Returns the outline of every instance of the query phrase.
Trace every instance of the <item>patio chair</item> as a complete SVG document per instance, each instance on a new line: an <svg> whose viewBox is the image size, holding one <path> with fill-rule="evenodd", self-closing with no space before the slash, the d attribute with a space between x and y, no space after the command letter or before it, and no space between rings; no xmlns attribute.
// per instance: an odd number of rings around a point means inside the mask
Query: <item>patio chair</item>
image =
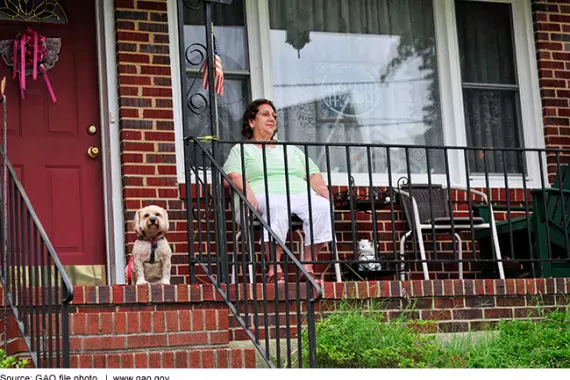
<svg viewBox="0 0 570 380"><path fill-rule="evenodd" d="M524 276L530 273L532 264L538 269L536 275L542 277L570 277L570 239L568 235L570 231L570 172L569 165L561 165L553 182L553 187L536 189L531 190L532 204L527 215L512 218L496 223L498 238L500 244L504 252L516 252L517 257L512 258L515 263L520 259L537 259L541 261L536 265L532 260L519 265L518 275ZM475 213L486 221L491 218L491 210L486 206L475 207ZM478 231L475 236L481 247L488 245L489 235L484 231ZM517 206L510 207L510 211L526 211L525 207ZM508 209L504 206L499 207L495 206L494 211L504 211ZM530 235L533 254L531 255L529 244ZM545 261L551 259L561 259L561 262Z"/></svg>
<svg viewBox="0 0 570 380"><path fill-rule="evenodd" d="M459 232L484 229L492 231L495 252L500 278L504 280L504 273L494 220L491 212L491 221L486 221L479 217L455 217L449 207L448 189L440 185L411 185L405 184L401 185L399 180L398 188L394 189L399 198L409 230L401 236L399 257L404 261L405 253L405 243L408 237L413 234L416 236L419 247L424 279L429 281L429 275L423 235L428 232L454 232L458 245L457 255L459 278L463 279L462 242ZM450 189L468 192L481 197L486 204L489 204L486 194L476 190L454 186ZM401 279L405 280L402 263L400 273ZM492 211L492 204L488 206Z"/></svg>
<svg viewBox="0 0 570 380"><path fill-rule="evenodd" d="M255 254L255 244L254 231L261 231L261 224L256 217L252 222L253 231L250 229L245 239L246 249L248 256L248 261L249 283L253 284L253 279L256 273L253 264L253 257ZM304 238L302 233L303 223L301 219L292 214L291 219L292 233L297 235L299 238L299 258L301 259L303 256ZM243 228L240 227L240 230L236 233L235 241L239 242L242 234ZM231 271L231 283L235 283L235 279L237 268ZM234 246L234 255L238 255L239 251L236 243Z"/></svg>

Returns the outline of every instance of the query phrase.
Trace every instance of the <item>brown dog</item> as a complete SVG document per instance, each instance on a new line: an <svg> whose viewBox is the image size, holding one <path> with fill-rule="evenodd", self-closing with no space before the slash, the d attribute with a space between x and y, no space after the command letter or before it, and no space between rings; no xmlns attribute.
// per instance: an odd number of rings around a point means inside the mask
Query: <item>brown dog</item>
<svg viewBox="0 0 570 380"><path fill-rule="evenodd" d="M128 283L139 285L151 283L170 284L171 260L172 252L165 235L169 227L168 215L165 209L158 206L152 205L138 210L133 221L134 229L138 236L134 244L131 258L125 270L125 276Z"/></svg>

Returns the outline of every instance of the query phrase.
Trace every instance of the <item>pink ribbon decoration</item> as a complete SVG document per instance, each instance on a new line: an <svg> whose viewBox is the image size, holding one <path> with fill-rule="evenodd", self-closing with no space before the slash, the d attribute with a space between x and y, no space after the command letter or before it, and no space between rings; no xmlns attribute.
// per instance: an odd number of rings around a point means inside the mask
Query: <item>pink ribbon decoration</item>
<svg viewBox="0 0 570 380"><path fill-rule="evenodd" d="M40 70L42 73L43 74L47 90L53 103L56 103L57 100L53 89L51 83L47 74L47 72L44 67L43 64L40 64Z"/></svg>
<svg viewBox="0 0 570 380"><path fill-rule="evenodd" d="M26 81L26 68L31 68L33 80L37 80L38 68L42 75L43 75L47 90L52 102L56 104L56 97L52 86L43 63L47 54L47 49L45 45L46 38L40 35L32 29L28 29L21 33L14 39L13 58L13 79L18 73L22 99L25 99Z"/></svg>
<svg viewBox="0 0 570 380"><path fill-rule="evenodd" d="M38 33L32 30L34 39L33 62L33 64L32 71L33 69L32 76L35 81L37 78L38 57Z"/></svg>

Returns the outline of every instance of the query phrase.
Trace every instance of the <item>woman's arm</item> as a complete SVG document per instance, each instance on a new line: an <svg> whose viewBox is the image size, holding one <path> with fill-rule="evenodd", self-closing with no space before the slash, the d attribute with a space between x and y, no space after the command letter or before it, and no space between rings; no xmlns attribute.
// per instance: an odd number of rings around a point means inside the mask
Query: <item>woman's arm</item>
<svg viewBox="0 0 570 380"><path fill-rule="evenodd" d="M238 189L239 191L244 192L243 184L244 184L243 176L241 174L233 172L234 173L228 173L229 177L233 183ZM253 206L258 211L258 202L252 189L249 183L245 180L246 188L246 195L247 199Z"/></svg>
<svg viewBox="0 0 570 380"><path fill-rule="evenodd" d="M329 190L325 183L321 173L315 173L310 175L310 185L313 190L320 196L328 200L330 200L330 195Z"/></svg>

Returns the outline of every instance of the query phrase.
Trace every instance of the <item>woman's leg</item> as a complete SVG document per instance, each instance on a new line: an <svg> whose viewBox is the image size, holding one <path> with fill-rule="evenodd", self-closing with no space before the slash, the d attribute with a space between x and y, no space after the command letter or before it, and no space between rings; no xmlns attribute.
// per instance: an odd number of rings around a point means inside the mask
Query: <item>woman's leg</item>
<svg viewBox="0 0 570 380"><path fill-rule="evenodd" d="M307 196L303 194L303 196L296 196L295 203L295 209L291 211L296 214L304 222L303 229L305 233L305 244L303 262L309 262L314 261L318 258L318 253L327 246L328 242L332 241L332 224L330 210L330 202L324 198L312 193L311 198L311 213L309 213L309 206ZM307 263L303 265L310 275L314 274L313 263Z"/></svg>
<svg viewBox="0 0 570 380"><path fill-rule="evenodd" d="M267 207L267 197L263 194L258 194L256 197L258 201L258 210L264 220L268 220L267 215L269 209L269 219L268 223L271 228L282 241L285 241L289 226L288 223L288 215L286 197L285 195L269 195L269 207ZM267 271L268 281L272 281L275 274L275 262L281 261L282 249L276 242L272 243L269 242L270 239L268 231L263 227L263 236L265 256L267 264ZM277 279L281 281L283 270L278 264L277 269ZM271 245L274 245L275 255L275 260L272 259Z"/></svg>
<svg viewBox="0 0 570 380"><path fill-rule="evenodd" d="M268 282L272 282L274 275L275 264L271 259L270 243L266 242L264 243L265 249L265 254L266 262L268 266L267 277L268 275ZM282 253L282 248L277 244L275 244L275 255L277 264L281 259ZM277 265L277 281L281 280L283 276L283 272L281 266Z"/></svg>

